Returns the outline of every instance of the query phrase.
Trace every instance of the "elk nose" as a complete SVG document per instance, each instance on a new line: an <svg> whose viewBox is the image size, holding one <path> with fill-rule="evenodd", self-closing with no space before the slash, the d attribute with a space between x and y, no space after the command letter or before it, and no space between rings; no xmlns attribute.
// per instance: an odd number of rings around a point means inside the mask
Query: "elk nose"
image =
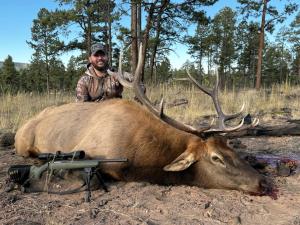
<svg viewBox="0 0 300 225"><path fill-rule="evenodd" d="M263 194L267 193L272 189L271 186L270 182L269 182L264 178L259 181L260 192Z"/></svg>

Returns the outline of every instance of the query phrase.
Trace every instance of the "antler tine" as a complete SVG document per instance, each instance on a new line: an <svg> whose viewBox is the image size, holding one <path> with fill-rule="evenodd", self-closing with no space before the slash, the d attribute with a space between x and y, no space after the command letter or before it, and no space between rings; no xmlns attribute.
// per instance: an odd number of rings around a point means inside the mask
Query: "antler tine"
<svg viewBox="0 0 300 225"><path fill-rule="evenodd" d="M259 120L260 119L256 118L252 121L251 126L253 127L257 126L259 124Z"/></svg>
<svg viewBox="0 0 300 225"><path fill-rule="evenodd" d="M151 103L147 96L145 94L141 87L142 73L142 69L145 59L142 52L143 48L142 44L140 44L139 49L138 62L135 73L133 82L133 86L134 92L137 98L154 114L160 118L162 113L155 108Z"/></svg>
<svg viewBox="0 0 300 225"><path fill-rule="evenodd" d="M186 71L190 80L201 90L205 93L210 96L212 96L212 90L210 90L207 88L203 86L190 74L189 69L188 67L186 70Z"/></svg>
<svg viewBox="0 0 300 225"><path fill-rule="evenodd" d="M243 114L245 107L245 103L242 104L244 105L242 105L240 110L238 111L240 112L236 112L238 113L228 115L224 114L224 121L230 120L236 118L241 115Z"/></svg>
<svg viewBox="0 0 300 225"><path fill-rule="evenodd" d="M190 74L189 69L188 67L186 70L186 71L190 80L201 90L208 95L212 97L213 95L213 91L215 90L211 90L203 86ZM206 131L211 129L212 126L215 119L213 117L213 119L210 124L209 126L205 127L202 128L202 131Z"/></svg>
<svg viewBox="0 0 300 225"><path fill-rule="evenodd" d="M236 118L241 115L244 109L244 103L241 108L241 109L238 113L232 114L225 114L222 109L220 105L220 103L218 97L219 85L220 81L218 72L217 70L216 77L216 83L213 89L212 93L213 94L209 96L211 96L219 118L218 123L220 123L220 126L226 127L225 124L226 121Z"/></svg>
<svg viewBox="0 0 300 225"><path fill-rule="evenodd" d="M237 127L232 127L228 128L227 126L226 130L224 130L217 128L213 128L209 130L205 131L204 132L208 134L211 133L228 133L236 131L241 131L257 126L259 124L259 120L258 118L254 118L254 119L251 124L246 125L242 123L244 123L244 118L243 118L239 125L235 126Z"/></svg>
<svg viewBox="0 0 300 225"><path fill-rule="evenodd" d="M211 90L203 86L197 81L196 80L190 73L188 69L186 71L188 75L188 76L193 83L201 90L212 98L213 102L217 112L219 118L225 118L226 116L221 109L219 103L218 96L219 78L218 73L216 79L216 83L213 89Z"/></svg>
<svg viewBox="0 0 300 225"><path fill-rule="evenodd" d="M160 117L162 117L164 109L164 98L162 98L160 103L159 106Z"/></svg>
<svg viewBox="0 0 300 225"><path fill-rule="evenodd" d="M229 120L239 117L243 113L245 105L244 102L239 112L234 114L225 114L222 110L220 106L220 103L218 98L219 82L219 74L217 69L216 76L217 74L216 81L216 85L215 85L212 98L216 109L218 114L218 117L220 117L220 121L224 121L222 122L225 128L225 124L224 123Z"/></svg>
<svg viewBox="0 0 300 225"><path fill-rule="evenodd" d="M118 72L113 72L109 70L107 70L108 74L116 77L118 80L124 87L132 89L133 88L133 84L134 83L130 82L133 78L132 74L125 72L125 74L123 74L122 69L123 50L123 48L120 53L119 59ZM125 76L126 73L127 79L123 76Z"/></svg>
<svg viewBox="0 0 300 225"><path fill-rule="evenodd" d="M218 125L214 128L213 128L210 130L209 131L225 132L230 132L241 129L243 127L244 123L244 118L243 118L240 123L236 126L232 127L229 127L225 125L224 121L223 121L219 123L216 124Z"/></svg>
<svg viewBox="0 0 300 225"><path fill-rule="evenodd" d="M125 87L129 88L133 88L133 84L125 79L122 71L122 66L123 52L123 48L120 53L119 60L118 73L116 73L117 75L117 77L120 83Z"/></svg>

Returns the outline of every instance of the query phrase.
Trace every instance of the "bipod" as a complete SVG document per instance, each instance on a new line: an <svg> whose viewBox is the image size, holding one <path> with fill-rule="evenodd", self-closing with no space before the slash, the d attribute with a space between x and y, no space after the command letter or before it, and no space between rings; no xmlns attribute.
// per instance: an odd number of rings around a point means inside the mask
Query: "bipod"
<svg viewBox="0 0 300 225"><path fill-rule="evenodd" d="M105 184L101 174L100 171L95 168L94 168L88 167L90 168L84 168L85 176L85 180L86 190L85 188L86 193L85 198L85 202L90 202L91 196L91 187L90 187L91 180L93 177L95 173L100 184L106 193L107 191L108 193L108 189L106 185L107 184Z"/></svg>

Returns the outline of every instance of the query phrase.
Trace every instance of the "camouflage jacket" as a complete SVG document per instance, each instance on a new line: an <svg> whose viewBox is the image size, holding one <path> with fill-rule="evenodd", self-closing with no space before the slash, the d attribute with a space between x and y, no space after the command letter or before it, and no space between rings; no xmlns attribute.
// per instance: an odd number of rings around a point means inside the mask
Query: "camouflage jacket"
<svg viewBox="0 0 300 225"><path fill-rule="evenodd" d="M108 74L108 73L103 77L97 77L92 66L93 65L89 65L85 73L82 75L77 84L76 91L76 101L78 102L93 101L101 101L112 98L121 98L122 96L123 87L115 77Z"/></svg>

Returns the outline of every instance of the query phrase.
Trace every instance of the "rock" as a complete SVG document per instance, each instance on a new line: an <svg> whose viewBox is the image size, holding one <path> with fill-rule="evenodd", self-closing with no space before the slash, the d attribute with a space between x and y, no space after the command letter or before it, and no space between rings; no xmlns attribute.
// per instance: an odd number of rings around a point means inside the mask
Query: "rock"
<svg viewBox="0 0 300 225"><path fill-rule="evenodd" d="M96 218L98 213L99 213L99 209L95 208L94 208L90 210L90 217L91 219L95 219Z"/></svg>
<svg viewBox="0 0 300 225"><path fill-rule="evenodd" d="M277 164L277 170L278 176L282 176L286 177L290 175L291 174L291 170L289 166L287 164L280 162Z"/></svg>
<svg viewBox="0 0 300 225"><path fill-rule="evenodd" d="M157 225L160 223L157 223L154 221L150 219L149 218L146 222L147 225Z"/></svg>
<svg viewBox="0 0 300 225"><path fill-rule="evenodd" d="M15 143L14 142L15 133L14 133L7 131L2 131L1 129L0 134L0 147L6 147L11 146Z"/></svg>
<svg viewBox="0 0 300 225"><path fill-rule="evenodd" d="M206 209L210 207L211 203L210 201L206 203L205 202L204 208Z"/></svg>
<svg viewBox="0 0 300 225"><path fill-rule="evenodd" d="M233 218L230 224L234 225L238 225L242 224L242 222L240 216L236 216L238 217Z"/></svg>
<svg viewBox="0 0 300 225"><path fill-rule="evenodd" d="M108 200L101 200L98 205L100 207L101 207L107 204L108 202Z"/></svg>

